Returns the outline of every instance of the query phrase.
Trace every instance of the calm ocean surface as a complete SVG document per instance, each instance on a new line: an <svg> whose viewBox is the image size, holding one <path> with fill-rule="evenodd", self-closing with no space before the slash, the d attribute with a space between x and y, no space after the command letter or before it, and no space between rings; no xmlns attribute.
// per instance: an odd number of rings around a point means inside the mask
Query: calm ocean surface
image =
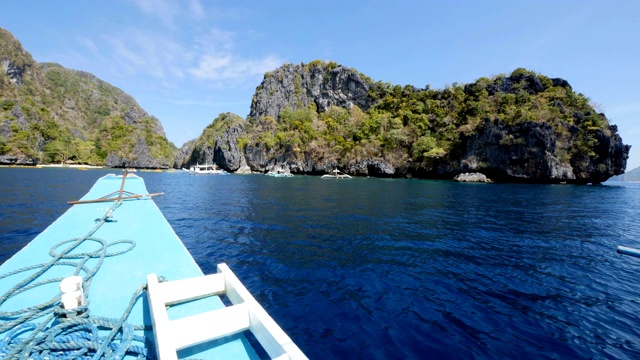
<svg viewBox="0 0 640 360"><path fill-rule="evenodd" d="M611 182L601 186L466 184L438 181L365 179L325 180L315 177L273 178L259 175L193 176L181 173L141 173L150 192L166 192L155 201L205 273L214 273L219 262L226 262L271 315L311 359L407 359L640 358L640 259L615 254L617 245L640 247L640 184ZM0 168L0 263L20 249L67 209L66 201L77 199L86 193L98 177L117 170L31 169Z"/></svg>

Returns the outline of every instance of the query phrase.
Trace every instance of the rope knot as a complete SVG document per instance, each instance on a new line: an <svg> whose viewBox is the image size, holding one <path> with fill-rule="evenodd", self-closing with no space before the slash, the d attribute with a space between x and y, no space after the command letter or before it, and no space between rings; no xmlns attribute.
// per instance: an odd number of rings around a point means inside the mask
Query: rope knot
<svg viewBox="0 0 640 360"><path fill-rule="evenodd" d="M88 318L90 313L88 305L90 304L88 299L85 304L72 309L66 309L62 307L62 305L58 306L53 309L54 313L60 322L64 322L73 320L79 318Z"/></svg>

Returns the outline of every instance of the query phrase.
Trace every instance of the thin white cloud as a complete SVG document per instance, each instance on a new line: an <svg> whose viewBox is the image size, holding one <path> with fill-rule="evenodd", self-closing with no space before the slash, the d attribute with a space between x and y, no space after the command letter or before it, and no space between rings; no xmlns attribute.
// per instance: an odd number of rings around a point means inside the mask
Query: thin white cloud
<svg viewBox="0 0 640 360"><path fill-rule="evenodd" d="M198 20L204 18L206 14L199 0L189 0L185 2L181 1L165 0L135 0L135 5L145 13L158 18L163 24L170 26L174 26L178 17L182 17L186 14L191 20Z"/></svg>
<svg viewBox="0 0 640 360"><path fill-rule="evenodd" d="M87 49L90 54L96 58L98 58L102 57L98 48L98 47L95 42L91 39L85 37L81 37L77 39L77 41L81 46Z"/></svg>
<svg viewBox="0 0 640 360"><path fill-rule="evenodd" d="M135 4L145 13L156 17L160 19L164 24L168 25L173 26L174 22L174 18L178 13L177 3L172 1L160 0L135 0Z"/></svg>
<svg viewBox="0 0 640 360"><path fill-rule="evenodd" d="M225 31L220 29L215 28L209 30L205 35L200 37L195 40L195 42L201 52L205 53L226 52L232 51L235 46L235 33L229 31Z"/></svg>
<svg viewBox="0 0 640 360"><path fill-rule="evenodd" d="M121 64L125 67L129 69L134 69L139 67L144 64L144 60L140 53L133 51L127 42L127 38L123 38L118 36L105 36L105 41L109 44L112 51L113 57L116 61Z"/></svg>
<svg viewBox="0 0 640 360"><path fill-rule="evenodd" d="M65 63L73 64L79 69L93 72L97 75L99 73L103 74L108 73L114 73L114 64L111 59L103 54L100 48L100 43L92 39L84 37L78 37L76 40L80 47L78 48L74 48L67 54ZM95 72L94 68L98 68L102 70L101 72Z"/></svg>
<svg viewBox="0 0 640 360"><path fill-rule="evenodd" d="M205 79L218 80L223 78L222 74L226 69L230 67L231 63L231 56L229 55L218 56L206 55L201 58L198 68L194 68L190 69L190 73L197 78L201 79Z"/></svg>
<svg viewBox="0 0 640 360"><path fill-rule="evenodd" d="M190 14L196 19L200 19L204 18L206 14L199 0L191 0L188 2L188 6Z"/></svg>
<svg viewBox="0 0 640 360"><path fill-rule="evenodd" d="M628 115L640 113L640 103L626 103L628 104L623 104L615 107L608 111L608 113L614 113L618 115Z"/></svg>
<svg viewBox="0 0 640 360"><path fill-rule="evenodd" d="M256 30L247 30L242 33L244 37L245 37L251 41L262 41L265 39L265 35L263 33L255 31Z"/></svg>
<svg viewBox="0 0 640 360"><path fill-rule="evenodd" d="M191 54L185 52L181 44L161 34L134 29L127 29L119 34L107 35L103 37L105 45L108 49L104 52L109 54L109 61L119 64L128 76L146 74L167 84L175 80L184 79L183 64L190 61Z"/></svg>
<svg viewBox="0 0 640 360"><path fill-rule="evenodd" d="M195 100L193 99L175 99L173 98L168 100L168 102L173 104L180 105L192 106L211 107L226 107L246 105L247 103L246 98L241 101L232 101L224 102L216 101L207 96L207 98Z"/></svg>
<svg viewBox="0 0 640 360"><path fill-rule="evenodd" d="M197 67L188 70L197 80L210 80L216 82L224 82L228 80L233 80L244 81L256 75L261 75L275 68L282 63L276 56L270 56L260 59L254 60L238 58L228 54L223 55L208 55L202 56Z"/></svg>
<svg viewBox="0 0 640 360"><path fill-rule="evenodd" d="M103 74L107 72L139 88L150 88L177 89L187 81L195 81L210 88L238 88L257 81L265 73L278 67L283 63L280 57L270 54L249 55L250 49L237 49L237 43L251 43L263 38L261 33L254 31L245 31L238 33L218 28L201 28L195 25L187 31L160 31L156 28L124 27L97 37L89 38L79 38L79 42L86 51L82 63L92 64L89 68L99 68ZM210 8L205 10L199 0L190 0L178 3L162 0L135 0L135 4L145 13L160 18L162 23L177 23L187 16L191 19L200 18L205 20L215 15ZM175 7L180 6L181 15Z"/></svg>
<svg viewBox="0 0 640 360"><path fill-rule="evenodd" d="M277 56L271 55L255 59L247 58L237 54L235 50L235 41L237 34L219 29L211 29L206 35L196 41L199 55L195 63L188 71L195 79L203 81L211 81L216 85L226 84L231 81L236 82L243 82L252 78L257 75L262 75L266 72L279 66L283 62ZM251 33L252 38L259 35L256 33Z"/></svg>
<svg viewBox="0 0 640 360"><path fill-rule="evenodd" d="M168 35L132 28L127 28L118 33L112 33L95 39L79 38L79 42L87 51L84 55L84 63L94 62L93 66L108 70L116 76L128 78L133 81L135 77L146 76L144 87L174 88L187 79L200 82L211 87L236 87L244 85L249 81L255 81L266 72L274 69L282 64L282 60L274 55L265 55L257 57L248 57L235 52L235 33L217 29L209 30L205 35L191 42L191 47Z"/></svg>

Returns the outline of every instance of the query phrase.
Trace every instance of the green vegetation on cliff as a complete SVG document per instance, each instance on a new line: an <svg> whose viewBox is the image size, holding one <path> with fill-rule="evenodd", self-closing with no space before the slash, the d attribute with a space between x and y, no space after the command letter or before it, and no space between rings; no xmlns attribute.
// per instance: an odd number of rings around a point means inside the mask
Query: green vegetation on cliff
<svg viewBox="0 0 640 360"><path fill-rule="evenodd" d="M397 169L409 171L437 171L443 168L451 168L450 161L458 161L467 141L484 129L487 122L500 128L520 129L533 123L553 128L555 143L550 150L558 162L575 164L596 159L599 134L612 135L607 118L595 110L587 97L573 91L569 84L561 79L554 79L520 68L507 75L480 78L473 83L464 85L454 84L441 90L395 85L380 82L374 83L367 77L361 76L369 90L370 107L364 110L354 105L349 108L332 106L322 113L316 110L315 102L322 100L317 98L307 101L311 105L303 106L301 102L289 104L279 114L277 120L270 116L249 118L248 134L241 142L265 148L271 153L346 165L365 159L379 159ZM524 146L530 142L526 131L508 133L500 138L498 144L506 150ZM327 63L316 61L302 67L304 72L325 66L327 74L336 67L335 63ZM262 84L257 90L267 92L274 89L264 89ZM530 154L539 150L529 149Z"/></svg>
<svg viewBox="0 0 640 360"><path fill-rule="evenodd" d="M72 161L93 165L166 167L172 165L176 147L167 140L159 121L145 113L134 99L119 89L86 72L71 70L54 63L36 63L15 38L4 29L0 29L0 58L4 71L0 71L0 162L14 162L43 163ZM118 163L109 164L107 160L110 154Z"/></svg>
<svg viewBox="0 0 640 360"><path fill-rule="evenodd" d="M517 69L509 75L498 75L491 78L480 78L476 82L465 85L454 84L442 90L419 90L406 86L379 86L374 88L371 95L380 100L369 113L370 118L384 119L391 126L387 131L377 128L363 136L367 138L376 137L383 142L382 151L400 153L426 165L457 150L461 140L476 133L485 120L510 126L528 122L549 123L560 136L570 131L572 125L577 126L580 136L574 140L570 153L563 154L566 160L574 156L593 156L595 133L598 129L607 132L609 124L605 116L596 112L584 95L575 93L566 82L549 78L524 69ZM513 145L525 139L514 137L502 139L504 145ZM400 143L400 147L388 146Z"/></svg>
<svg viewBox="0 0 640 360"><path fill-rule="evenodd" d="M214 121L204 129L200 137L196 141L194 146L198 148L207 147L213 148L215 144L215 140L221 136L228 128L244 123L244 120L239 116L232 113L223 113L218 115Z"/></svg>

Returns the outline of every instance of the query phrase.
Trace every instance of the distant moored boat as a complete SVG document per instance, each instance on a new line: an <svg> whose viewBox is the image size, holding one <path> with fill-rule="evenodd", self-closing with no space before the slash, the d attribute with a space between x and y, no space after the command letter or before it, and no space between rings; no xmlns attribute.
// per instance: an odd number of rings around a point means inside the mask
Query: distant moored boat
<svg viewBox="0 0 640 360"><path fill-rule="evenodd" d="M340 171L336 169L332 171L334 173L332 174L326 174L321 177L323 179L349 179L353 178L351 176Z"/></svg>
<svg viewBox="0 0 640 360"><path fill-rule="evenodd" d="M215 164L211 165L206 164L204 165L195 164L197 165L191 165L189 169L182 168L182 170L188 173L193 174L227 174L227 172L221 169L217 168Z"/></svg>

